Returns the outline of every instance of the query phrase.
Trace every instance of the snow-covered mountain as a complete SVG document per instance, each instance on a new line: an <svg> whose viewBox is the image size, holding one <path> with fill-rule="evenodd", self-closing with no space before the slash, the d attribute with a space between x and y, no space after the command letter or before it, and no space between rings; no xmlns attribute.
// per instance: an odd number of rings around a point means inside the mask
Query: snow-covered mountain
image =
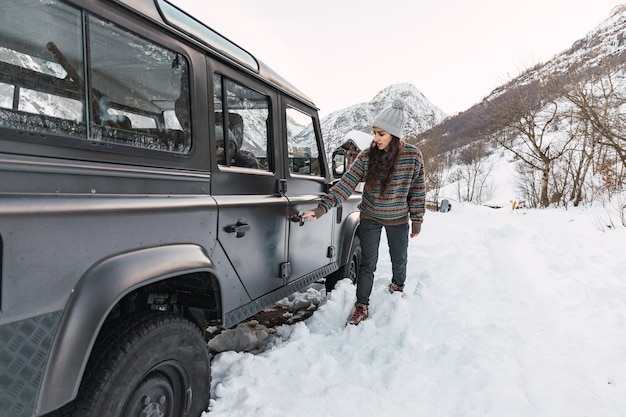
<svg viewBox="0 0 626 417"><path fill-rule="evenodd" d="M408 117L408 121L404 131L405 137L414 138L420 133L440 123L447 115L426 98L415 86L407 83L402 83L389 86L380 91L368 102L356 104L341 110L336 111L321 119L321 127L327 155L344 141L347 134L352 131L359 131L369 134L372 130L371 122L377 114L385 108L391 105L394 99L399 98L405 102L405 109Z"/></svg>

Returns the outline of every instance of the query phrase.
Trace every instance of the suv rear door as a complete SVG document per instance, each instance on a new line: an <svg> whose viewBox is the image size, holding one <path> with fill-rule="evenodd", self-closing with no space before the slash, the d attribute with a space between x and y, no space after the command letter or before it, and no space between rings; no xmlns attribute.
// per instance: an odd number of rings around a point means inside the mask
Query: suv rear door
<svg viewBox="0 0 626 417"><path fill-rule="evenodd" d="M281 139L288 152L286 172L286 195L289 201L290 222L289 227L288 259L291 265L292 273L290 280L299 278L312 272L320 278L326 275L326 271L322 269L336 259L333 239L336 210L332 210L326 215L312 222L301 222L298 215L315 208L326 191L329 179L326 170L324 151L316 111L291 100L286 100L284 119L286 136Z"/></svg>

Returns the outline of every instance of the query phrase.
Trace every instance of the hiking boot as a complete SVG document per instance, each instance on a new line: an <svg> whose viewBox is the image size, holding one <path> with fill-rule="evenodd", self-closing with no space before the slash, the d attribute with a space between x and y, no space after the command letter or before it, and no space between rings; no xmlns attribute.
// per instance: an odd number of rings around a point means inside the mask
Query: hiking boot
<svg viewBox="0 0 626 417"><path fill-rule="evenodd" d="M388 288L390 293L399 292L403 292L404 286L405 285L397 285L392 282L393 283L390 283Z"/></svg>
<svg viewBox="0 0 626 417"><path fill-rule="evenodd" d="M348 324L357 325L368 317L368 306L364 304L362 304L356 303L353 311L351 315L348 320Z"/></svg>

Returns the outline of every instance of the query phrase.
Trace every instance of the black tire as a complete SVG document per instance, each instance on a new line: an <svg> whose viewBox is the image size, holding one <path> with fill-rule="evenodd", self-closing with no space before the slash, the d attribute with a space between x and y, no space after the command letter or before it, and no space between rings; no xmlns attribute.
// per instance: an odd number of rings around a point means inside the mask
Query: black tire
<svg viewBox="0 0 626 417"><path fill-rule="evenodd" d="M337 282L345 278L349 278L353 284L356 284L357 275L361 260L361 248L359 236L356 234L353 239L350 250L348 261L345 265L341 266L338 270L326 277L325 284L326 291L327 293L331 292L334 288Z"/></svg>
<svg viewBox="0 0 626 417"><path fill-rule="evenodd" d="M200 330L188 320L175 314L151 312L136 317L109 329L108 336L101 338L92 358L99 358L89 364L77 400L71 405L73 409L72 417L91 417L96 416L119 417L199 417L208 407L210 383L210 358L207 346Z"/></svg>

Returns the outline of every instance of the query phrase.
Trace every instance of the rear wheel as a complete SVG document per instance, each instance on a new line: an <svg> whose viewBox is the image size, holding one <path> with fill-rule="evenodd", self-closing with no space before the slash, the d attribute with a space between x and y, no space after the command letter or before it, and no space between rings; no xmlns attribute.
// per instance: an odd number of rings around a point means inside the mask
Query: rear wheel
<svg viewBox="0 0 626 417"><path fill-rule="evenodd" d="M104 416L111 417L198 417L208 406L210 383L210 359L207 346L199 329L188 320L175 314L151 312L110 328L106 337L101 338L93 356L98 360L90 361L78 398L72 405L73 410L72 417Z"/></svg>
<svg viewBox="0 0 626 417"><path fill-rule="evenodd" d="M348 262L326 278L325 285L327 293L333 290L337 282L345 278L349 278L353 284L356 284L357 275L361 260L361 249L360 240L358 234L355 234L351 246Z"/></svg>

